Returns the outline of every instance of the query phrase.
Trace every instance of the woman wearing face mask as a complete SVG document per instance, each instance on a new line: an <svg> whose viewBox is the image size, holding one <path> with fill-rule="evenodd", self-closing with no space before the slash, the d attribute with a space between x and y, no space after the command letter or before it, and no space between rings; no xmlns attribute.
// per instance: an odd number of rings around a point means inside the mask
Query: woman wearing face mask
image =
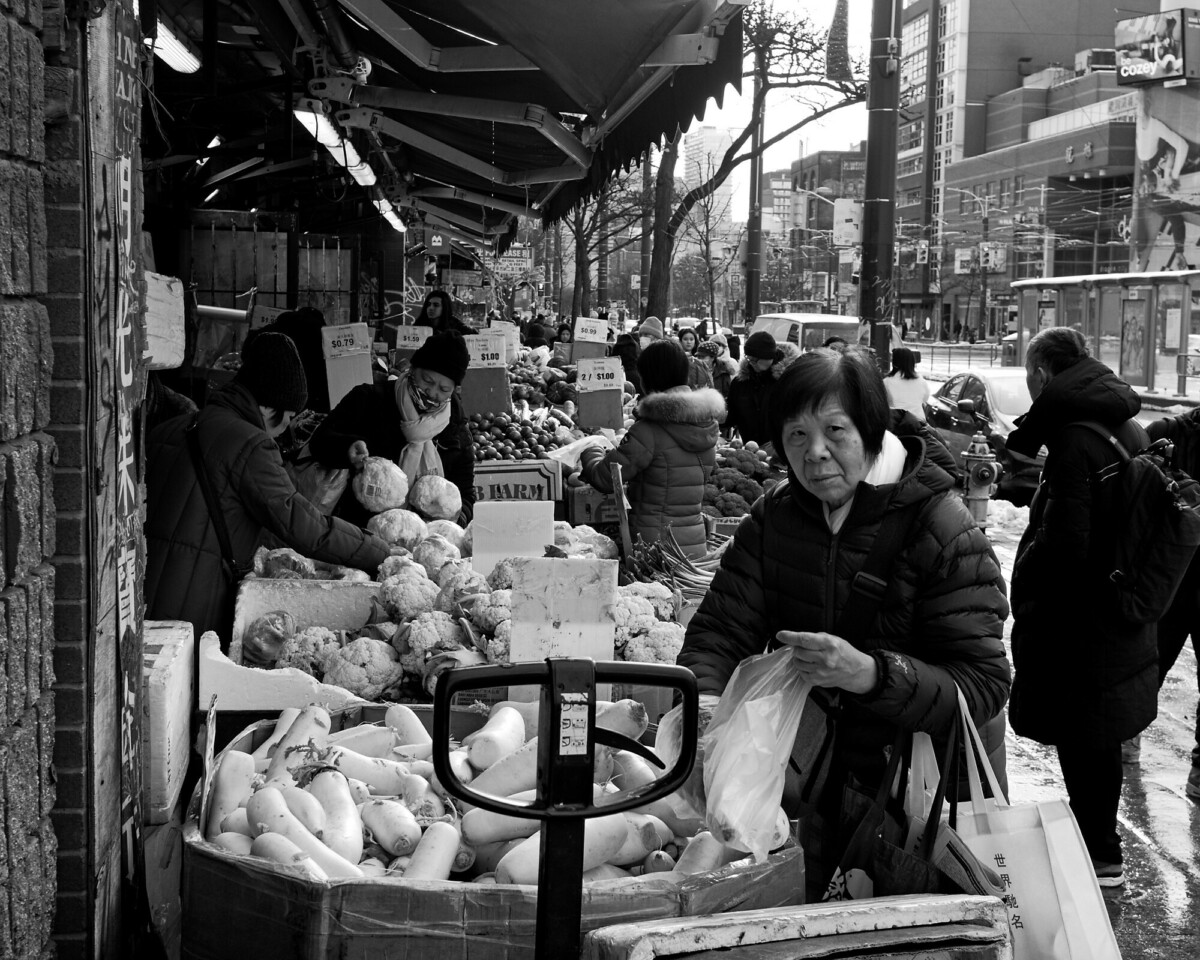
<svg viewBox="0 0 1200 960"><path fill-rule="evenodd" d="M636 331L639 346L641 350L645 350L650 344L664 338L664 328L661 320L654 316L648 316L639 326Z"/></svg>
<svg viewBox="0 0 1200 960"><path fill-rule="evenodd" d="M448 294L441 290L433 290L427 296L420 312L413 324L432 327L435 333L450 331L454 331L464 336L475 334L475 330L462 322L454 315L452 301Z"/></svg>
<svg viewBox="0 0 1200 960"><path fill-rule="evenodd" d="M474 499L474 460L471 438L455 388L463 381L470 357L462 337L453 331L430 336L397 379L356 387L347 394L315 432L308 445L319 462L329 468L359 467L370 456L383 457L399 464L412 484L420 476L431 474L447 477L459 490L463 505L463 523L471 518ZM354 496L349 484L334 513L354 522L365 523L370 516Z"/></svg>

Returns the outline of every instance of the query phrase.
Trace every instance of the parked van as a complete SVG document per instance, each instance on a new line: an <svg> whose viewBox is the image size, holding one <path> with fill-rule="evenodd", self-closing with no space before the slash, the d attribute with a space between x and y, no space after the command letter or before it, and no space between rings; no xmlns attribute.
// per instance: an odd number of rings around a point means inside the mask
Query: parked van
<svg viewBox="0 0 1200 960"><path fill-rule="evenodd" d="M841 337L850 345L856 345L860 322L858 318L826 314L799 313L760 314L753 323L750 332L767 331L779 342L788 342L799 345L805 351L820 348L828 338L835 336Z"/></svg>

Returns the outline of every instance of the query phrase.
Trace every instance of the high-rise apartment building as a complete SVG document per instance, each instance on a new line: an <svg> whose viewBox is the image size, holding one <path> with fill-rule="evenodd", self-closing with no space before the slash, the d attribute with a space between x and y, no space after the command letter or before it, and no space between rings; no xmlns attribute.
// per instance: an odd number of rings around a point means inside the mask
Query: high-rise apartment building
<svg viewBox="0 0 1200 960"><path fill-rule="evenodd" d="M987 3L964 0L903 0L896 175L896 241L898 251L923 249L929 253L895 275L900 318L921 322L943 310L938 252L954 239L945 237L946 214L951 205L958 211L961 187L952 187L954 165L988 151L988 105L991 99L1021 86L1024 78L1060 67L1073 76L1076 52L1113 48L1115 20L1159 10L1158 0L1128 0L1117 13L1110 2L1092 0L1052 3L1041 0L1009 0ZM1030 120L1045 115L1044 103L1040 115L1032 105ZM1022 123L1018 115L1008 122Z"/></svg>
<svg viewBox="0 0 1200 960"><path fill-rule="evenodd" d="M733 142L733 130L705 125L690 129L683 137L684 184L690 189L710 179ZM712 218L718 225L717 233L723 234L727 232L737 212L732 209L732 184L728 177L707 202Z"/></svg>

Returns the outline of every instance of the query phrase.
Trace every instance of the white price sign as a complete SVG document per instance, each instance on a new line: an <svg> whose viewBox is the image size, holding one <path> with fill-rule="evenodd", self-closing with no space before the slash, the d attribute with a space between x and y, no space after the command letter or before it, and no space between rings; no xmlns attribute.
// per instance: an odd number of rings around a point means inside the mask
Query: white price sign
<svg viewBox="0 0 1200 960"><path fill-rule="evenodd" d="M574 341L597 343L607 343L608 327L607 321L594 318L576 318L574 328Z"/></svg>
<svg viewBox="0 0 1200 960"><path fill-rule="evenodd" d="M420 348L432 334L432 327L423 325L419 326L403 326L398 328L396 336L396 349L410 351L414 351Z"/></svg>
<svg viewBox="0 0 1200 960"><path fill-rule="evenodd" d="M503 333L489 333L491 334L472 335L464 337L470 356L470 367L475 368L504 368L506 364L506 352L505 337Z"/></svg>
<svg viewBox="0 0 1200 960"><path fill-rule="evenodd" d="M614 357L592 359L581 359L578 364L576 385L578 392L585 393L606 390L622 390L624 385L624 373L620 358Z"/></svg>
<svg viewBox="0 0 1200 960"><path fill-rule="evenodd" d="M327 326L322 329L324 356L328 360L371 353L371 343L365 324L348 324L336 326Z"/></svg>

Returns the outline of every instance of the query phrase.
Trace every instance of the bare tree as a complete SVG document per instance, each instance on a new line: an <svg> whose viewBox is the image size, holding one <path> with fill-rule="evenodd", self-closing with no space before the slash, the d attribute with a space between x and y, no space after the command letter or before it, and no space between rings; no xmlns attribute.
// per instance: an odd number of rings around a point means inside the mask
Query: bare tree
<svg viewBox="0 0 1200 960"><path fill-rule="evenodd" d="M739 229L735 234L732 229L732 202L730 194L715 190L697 199L684 217L679 238L684 243L673 246L695 243L704 266L705 285L707 290L707 316L717 319L716 290L736 260L736 252L744 234L744 229ZM715 158L705 156L701 159L695 171L688 170L700 183L712 179L716 162ZM688 189L686 182L678 197L686 196Z"/></svg>
<svg viewBox="0 0 1200 960"><path fill-rule="evenodd" d="M850 104L865 100L866 82L853 79L830 54L826 31L815 26L807 17L775 10L772 0L758 0L743 13L744 49L747 67L744 76L753 78L757 68L757 94L751 104L751 118L760 118L768 96L776 91L790 91L792 99L809 109L807 116L776 135L764 140L758 150L747 146L755 126L754 119L736 135L707 180L691 188L677 204L672 204L673 173L679 138L665 151L656 182L654 241L647 313L663 315L668 304L671 251L691 210L704 198L712 195L736 168L814 121ZM667 165L669 152L670 176L664 177L663 170Z"/></svg>
<svg viewBox="0 0 1200 960"><path fill-rule="evenodd" d="M617 173L596 198L579 203L564 222L571 239L574 255L575 281L571 307L573 316L585 315L591 307L592 269L603 255L610 255L640 241L640 231L631 228L638 224L642 215L643 199L640 171Z"/></svg>

